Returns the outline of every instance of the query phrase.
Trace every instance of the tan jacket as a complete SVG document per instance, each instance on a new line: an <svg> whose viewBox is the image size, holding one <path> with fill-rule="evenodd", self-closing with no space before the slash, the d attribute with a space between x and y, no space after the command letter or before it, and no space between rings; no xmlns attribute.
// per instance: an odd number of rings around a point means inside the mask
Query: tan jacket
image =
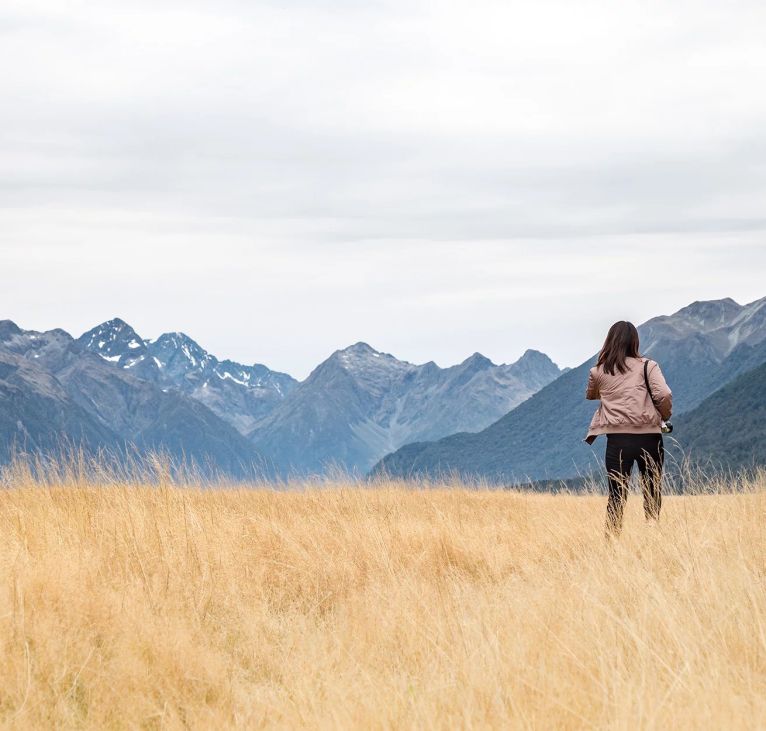
<svg viewBox="0 0 766 731"><path fill-rule="evenodd" d="M647 358L628 358L626 361L627 371L623 374L608 375L601 367L591 367L585 399L602 401L592 419L586 440L591 444L598 435L610 433L661 433L662 421L670 419L672 408L672 393L667 384L657 363L649 360L648 377L655 403L653 403L645 384L643 367Z"/></svg>

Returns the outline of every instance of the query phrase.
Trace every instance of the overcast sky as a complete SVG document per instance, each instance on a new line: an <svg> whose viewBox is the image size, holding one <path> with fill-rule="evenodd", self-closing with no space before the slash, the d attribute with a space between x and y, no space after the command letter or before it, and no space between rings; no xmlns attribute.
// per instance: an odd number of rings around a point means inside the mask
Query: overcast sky
<svg viewBox="0 0 766 731"><path fill-rule="evenodd" d="M670 313L693 300L732 296L743 304L766 294L766 2L613 2L454 2L316 0L183 2L47 2L3 0L0 12L0 316L37 330L61 326L76 335L104 319L120 315L146 337L181 329L218 356L265 364L301 377L334 350L360 340L410 361L453 365L478 350L497 362L514 361L528 346L545 351L561 365L576 365L597 349L610 322Z"/></svg>

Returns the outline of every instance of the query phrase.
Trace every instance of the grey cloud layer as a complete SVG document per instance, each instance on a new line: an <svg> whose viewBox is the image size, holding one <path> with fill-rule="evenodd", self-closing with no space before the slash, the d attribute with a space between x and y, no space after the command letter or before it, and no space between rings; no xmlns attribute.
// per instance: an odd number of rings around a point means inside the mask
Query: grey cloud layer
<svg viewBox="0 0 766 731"><path fill-rule="evenodd" d="M412 307L456 298L464 303L472 319L491 317L496 281L468 278L461 288L460 257L439 257L437 251L470 245L476 258L495 257L490 268L504 272L540 255L565 260L574 246L601 255L583 237L611 238L614 252L630 252L632 234L656 235L682 258L688 235L724 234L720 245L739 248L743 268L766 224L766 97L760 92L766 81L766 6L757 2L506 3L396 2L246 3L60 3L32 2L5 3L0 13L0 93L5 101L0 124L0 216L5 223L0 239L3 261L20 261L13 251L60 247L76 279L82 256L101 261L112 292L120 285L118 270L103 260L129 240L143 263L131 277L138 288L169 261L188 274L189 291L202 284L206 266L217 272L215 251L241 257L238 268L226 269L230 290L250 286L263 272L282 281L285 299L301 300L308 287L288 272L340 271L338 310L328 309L321 337L327 351L359 328L344 325L347 299L359 296L350 282L370 277L371 261L389 278L375 282L395 291L402 267L413 266L422 290ZM44 312L18 289L5 305L41 318ZM719 288L752 294L747 271ZM698 286L701 297L714 294L700 264ZM83 294L77 313L106 305ZM465 324L460 347L472 351L471 328ZM503 314L488 328L501 337ZM282 326L296 326L285 305ZM145 312L126 296L140 319ZM50 268L50 287L60 272ZM374 301L356 305L374 311Z"/></svg>

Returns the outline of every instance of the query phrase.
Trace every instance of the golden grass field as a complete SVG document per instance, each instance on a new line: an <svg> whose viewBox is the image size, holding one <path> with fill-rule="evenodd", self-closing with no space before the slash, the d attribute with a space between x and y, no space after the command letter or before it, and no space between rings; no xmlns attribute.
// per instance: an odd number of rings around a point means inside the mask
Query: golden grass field
<svg viewBox="0 0 766 731"><path fill-rule="evenodd" d="M91 484L73 477L56 484L38 484L19 470L5 475L0 496L0 726L7 728L354 728L707 729L766 728L766 480L756 479L740 493L666 497L660 525L645 525L638 495L630 496L622 538L608 546L603 535L605 497L378 484L371 488L337 484L276 492L268 489L202 489L195 486Z"/></svg>

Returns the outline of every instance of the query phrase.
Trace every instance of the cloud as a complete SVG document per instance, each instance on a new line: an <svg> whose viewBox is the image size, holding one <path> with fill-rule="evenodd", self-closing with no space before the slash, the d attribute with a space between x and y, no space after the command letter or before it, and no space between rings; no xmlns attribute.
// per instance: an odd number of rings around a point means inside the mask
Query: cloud
<svg viewBox="0 0 766 731"><path fill-rule="evenodd" d="M766 8L758 2L642 3L394 2L233 2L5 3L0 14L0 91L5 101L0 127L0 260L15 280L0 296L3 312L44 325L84 326L113 313L138 320L149 330L186 328L226 355L263 360L299 373L350 339L375 339L404 357L453 361L484 347L496 361L541 343L568 365L593 350L585 320L608 312L613 276L627 262L634 277L623 290L648 295L647 316L699 297L729 294L743 298L760 296L752 274L763 241L766 194L765 96L766 54L762 39ZM666 259L681 285L667 286L635 247ZM729 257L713 278L708 268L722 249ZM523 318L507 311L533 301ZM589 294L603 309L583 303Z"/></svg>

